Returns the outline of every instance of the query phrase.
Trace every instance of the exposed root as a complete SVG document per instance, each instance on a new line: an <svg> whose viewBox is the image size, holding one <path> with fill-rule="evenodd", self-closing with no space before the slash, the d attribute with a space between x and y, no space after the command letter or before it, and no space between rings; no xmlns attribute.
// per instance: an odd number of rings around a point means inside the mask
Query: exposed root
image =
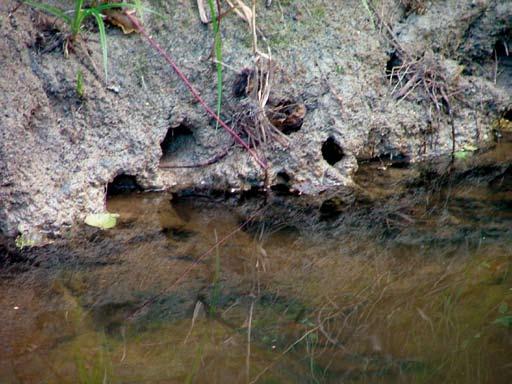
<svg viewBox="0 0 512 384"><path fill-rule="evenodd" d="M391 27L372 9L374 15L385 32L389 42L393 48L395 59L400 62L390 68L388 74L390 81L390 86L393 86L392 93L398 103L415 95L435 108L431 120L438 125L443 112L449 116L452 132L452 153L455 152L455 131L452 104L455 97L466 90L460 86L458 80L463 68L450 72L446 65L443 65L443 58L430 51L426 51L419 55L403 47L396 37ZM416 0L414 1L404 1L404 5L411 5L417 13L423 9L424 2Z"/></svg>
<svg viewBox="0 0 512 384"><path fill-rule="evenodd" d="M240 102L240 112L234 115L234 125L239 133L246 138L252 147L256 147L260 145L264 145L269 143L276 142L284 146L287 144L287 137L277 128L270 122L264 109L252 98L246 98Z"/></svg>
<svg viewBox="0 0 512 384"><path fill-rule="evenodd" d="M398 103L414 94L419 95L421 100L427 100L435 109L433 115L431 112L431 121L439 125L441 114L444 113L448 115L451 127L452 143L452 155L455 151L455 129L453 116L452 103L453 99L466 90L458 84L458 79L461 71L449 74L446 67L441 64L440 58L436 57L431 51L427 51L420 59L412 59L407 55L409 59L399 66L391 68L390 82L396 81L392 92Z"/></svg>
<svg viewBox="0 0 512 384"><path fill-rule="evenodd" d="M395 85L392 92L394 96L399 102L408 97L416 90L420 93L422 97L427 99L434 105L437 112L443 111L451 115L451 98L465 90L457 85L457 79L460 73L451 76L446 73L446 68L440 64L439 60L432 52L428 51L421 58L417 59L410 59L399 66L393 67L391 71L390 84L395 80Z"/></svg>
<svg viewBox="0 0 512 384"><path fill-rule="evenodd" d="M197 0L197 6L199 14L200 19L203 24L208 24L210 21L209 17L207 15L206 11L206 7L204 3L204 0Z"/></svg>
<svg viewBox="0 0 512 384"><path fill-rule="evenodd" d="M37 14L36 24L38 28L36 34L33 46L36 49L38 53L43 54L49 53L59 49L63 50L64 43L66 39L65 34L61 32L61 29L58 25L58 20Z"/></svg>
<svg viewBox="0 0 512 384"><path fill-rule="evenodd" d="M272 63L270 60L263 59L255 63L255 69L242 71L240 83L237 90L235 90L235 94L247 96L240 101L240 112L234 115L234 125L241 134L247 137L249 143L253 146L263 145L268 143L277 142L283 146L287 146L287 137L273 123L268 117L272 115L269 111L273 108L267 108L273 72ZM262 68L262 61L266 64L267 68Z"/></svg>
<svg viewBox="0 0 512 384"><path fill-rule="evenodd" d="M273 142L277 142L284 146L287 144L287 138L279 129L275 127L269 119L266 111L266 107L269 100L272 84L274 69L270 47L265 54L258 46L258 35L265 41L264 37L257 27L256 20L256 1L252 0L252 6L250 7L240 0L226 0L233 11L248 24L252 38L253 61L254 65L252 69L245 69L241 74L241 80L235 90L235 95L248 97L242 101L241 112L235 116L235 125L240 133L246 136L248 141L253 147Z"/></svg>
<svg viewBox="0 0 512 384"><path fill-rule="evenodd" d="M403 4L405 8L406 14L410 14L413 13L421 15L425 13L427 9L428 5L428 1L422 0L401 0L402 5Z"/></svg>

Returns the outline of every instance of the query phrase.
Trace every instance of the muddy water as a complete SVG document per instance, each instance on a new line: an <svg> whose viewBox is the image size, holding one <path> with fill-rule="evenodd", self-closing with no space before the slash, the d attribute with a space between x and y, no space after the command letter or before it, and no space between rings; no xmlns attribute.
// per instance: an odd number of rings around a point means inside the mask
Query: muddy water
<svg viewBox="0 0 512 384"><path fill-rule="evenodd" d="M44 248L24 252L17 258L25 261L3 266L0 287L0 383L447 383L512 383L512 177L509 144L453 168L447 176L438 176L445 163L426 168L403 168L386 161L364 164L357 178L362 190L347 206L347 198L326 197L323 204L294 197L227 200L198 195L133 194L111 197L107 209L121 215L117 228L105 232L86 227L69 239Z"/></svg>

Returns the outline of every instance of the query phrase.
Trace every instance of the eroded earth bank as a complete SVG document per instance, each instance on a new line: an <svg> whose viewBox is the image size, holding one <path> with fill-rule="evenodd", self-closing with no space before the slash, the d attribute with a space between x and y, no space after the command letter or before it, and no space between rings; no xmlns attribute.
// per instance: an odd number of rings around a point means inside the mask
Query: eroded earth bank
<svg viewBox="0 0 512 384"><path fill-rule="evenodd" d="M137 34L124 35L121 30L108 25L108 80L103 73L98 33L93 22L85 25L81 41L66 58L62 49L68 26L50 16L12 0L0 4L0 63L3 75L0 80L0 231L11 238L20 235L39 242L84 218L89 213L105 211L106 184L121 178L144 190L245 190L271 188L312 195L336 190L349 201L358 187L353 178L362 160L397 160L407 163L486 148L493 145L504 117L510 119L511 59L509 55L512 19L511 1L323 1L274 1L270 7L258 0L256 12L258 47L263 54L271 55L272 60L254 70L253 40L246 20L236 11L227 12L222 19L223 87L222 116L268 163L266 171L204 112L161 57ZM211 26L201 23L195 1L151 1L146 5L157 12L144 14L142 22L151 35L170 53L210 106L217 105L216 67L212 60L214 38ZM258 74L270 94L263 104L255 95L261 87L253 83ZM254 133L261 126L279 131L264 141ZM77 94L77 74L83 74L84 96ZM60 0L47 3L62 6ZM230 5L222 1L224 12Z"/></svg>

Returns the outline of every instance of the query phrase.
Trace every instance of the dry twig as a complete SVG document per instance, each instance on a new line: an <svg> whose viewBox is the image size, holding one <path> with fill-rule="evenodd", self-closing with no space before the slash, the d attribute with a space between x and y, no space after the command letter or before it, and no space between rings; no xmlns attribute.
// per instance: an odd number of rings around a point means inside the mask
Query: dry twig
<svg viewBox="0 0 512 384"><path fill-rule="evenodd" d="M399 103L411 96L414 92L418 93L435 107L436 112L435 117L438 122L443 111L449 116L452 132L452 153L455 153L455 129L452 108L452 103L453 97L465 91L457 84L458 74L448 74L446 67L442 65L441 58L435 55L430 51L424 52L422 56L418 56L411 52L400 44L392 29L380 16L372 7L372 13L374 14L380 25L384 27L389 41L401 63L401 64L392 68L389 74L390 86L394 80L396 82L393 88L392 93ZM408 3L417 3L417 1L409 1Z"/></svg>
<svg viewBox="0 0 512 384"><path fill-rule="evenodd" d="M246 73L247 77L247 93L248 98L242 102L241 112L235 116L235 124L241 133L245 134L252 146L256 146L270 142L278 142L282 145L286 145L287 139L285 135L271 123L267 115L266 108L270 95L272 84L274 70L271 52L269 46L266 53L261 50L258 45L258 35L262 35L262 40L266 41L257 27L256 18L256 0L252 0L252 7L250 7L240 0L226 0L233 11L249 25L249 29L252 37L252 45L254 68Z"/></svg>

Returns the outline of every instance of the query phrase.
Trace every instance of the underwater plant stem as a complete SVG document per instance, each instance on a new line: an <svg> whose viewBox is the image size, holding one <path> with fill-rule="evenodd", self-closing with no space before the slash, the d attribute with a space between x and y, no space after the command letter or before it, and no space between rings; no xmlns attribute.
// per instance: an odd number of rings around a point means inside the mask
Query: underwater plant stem
<svg viewBox="0 0 512 384"><path fill-rule="evenodd" d="M199 256L182 274L167 290L171 290L177 287L188 274L191 271L204 259L213 251L230 239L234 235L245 228L248 224L252 222L262 210L264 208L260 208L251 216L244 222L218 241ZM141 313L144 308L151 304L161 296L163 292L155 295L146 300L133 311L127 318L128 320L132 320L137 317L138 314Z"/></svg>
<svg viewBox="0 0 512 384"><path fill-rule="evenodd" d="M230 127L209 107L185 75L183 74L169 54L151 37L136 18L129 13L125 13L137 29L145 38L148 42L166 61L173 69L187 87L194 97L201 105L210 116L214 119L233 137L235 141L244 147L251 155L254 159L263 169L267 169L267 165L245 141Z"/></svg>
<svg viewBox="0 0 512 384"><path fill-rule="evenodd" d="M301 337L291 344L265 368L259 372L253 380L248 383L251 384L256 384L263 375L270 369L281 359L291 350L299 343L303 340L310 334L317 331L320 328L317 326L313 328L304 333Z"/></svg>
<svg viewBox="0 0 512 384"><path fill-rule="evenodd" d="M246 371L247 381L249 384L250 380L250 364L251 348L251 344L252 322L253 318L254 302L254 297L253 295L250 308L249 315L247 331L247 343L246 364Z"/></svg>

